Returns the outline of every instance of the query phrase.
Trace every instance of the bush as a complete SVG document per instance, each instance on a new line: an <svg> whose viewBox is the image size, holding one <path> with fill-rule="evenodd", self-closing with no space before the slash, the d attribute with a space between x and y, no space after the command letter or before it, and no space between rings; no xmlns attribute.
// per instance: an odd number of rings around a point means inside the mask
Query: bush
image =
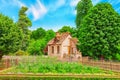
<svg viewBox="0 0 120 80"><path fill-rule="evenodd" d="M118 52L115 57L116 59L116 60L120 61L120 54Z"/></svg>
<svg viewBox="0 0 120 80"><path fill-rule="evenodd" d="M115 60L120 61L120 44L119 44L116 46L119 52L115 54Z"/></svg>
<svg viewBox="0 0 120 80"><path fill-rule="evenodd" d="M31 40L31 41L27 49L28 52L32 55L43 55L45 53L43 51L47 43L46 43L45 39L41 39L37 40Z"/></svg>
<svg viewBox="0 0 120 80"><path fill-rule="evenodd" d="M16 53L15 51L15 55L20 56L24 55L28 55L28 53L24 51L20 50L19 49Z"/></svg>

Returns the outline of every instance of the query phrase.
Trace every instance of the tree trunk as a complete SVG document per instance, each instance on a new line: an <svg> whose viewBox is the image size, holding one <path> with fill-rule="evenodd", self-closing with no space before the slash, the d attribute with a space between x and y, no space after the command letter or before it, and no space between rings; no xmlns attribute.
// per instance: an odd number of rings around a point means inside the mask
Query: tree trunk
<svg viewBox="0 0 120 80"><path fill-rule="evenodd" d="M1 61L3 54L1 50L0 53L0 61Z"/></svg>

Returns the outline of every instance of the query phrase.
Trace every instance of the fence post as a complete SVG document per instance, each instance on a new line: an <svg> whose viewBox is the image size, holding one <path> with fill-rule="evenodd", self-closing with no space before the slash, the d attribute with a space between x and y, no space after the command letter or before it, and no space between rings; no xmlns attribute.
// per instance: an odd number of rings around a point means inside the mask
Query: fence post
<svg viewBox="0 0 120 80"><path fill-rule="evenodd" d="M6 68L9 68L10 66L10 59L8 58L7 57L5 62L6 64Z"/></svg>
<svg viewBox="0 0 120 80"><path fill-rule="evenodd" d="M15 61L15 65L18 65L18 59L16 57Z"/></svg>
<svg viewBox="0 0 120 80"><path fill-rule="evenodd" d="M112 71L112 64L110 60L110 65Z"/></svg>

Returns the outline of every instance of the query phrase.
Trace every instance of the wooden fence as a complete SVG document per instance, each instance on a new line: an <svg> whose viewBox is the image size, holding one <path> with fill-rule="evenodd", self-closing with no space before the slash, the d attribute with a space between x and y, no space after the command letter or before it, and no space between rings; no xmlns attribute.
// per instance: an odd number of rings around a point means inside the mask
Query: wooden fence
<svg viewBox="0 0 120 80"><path fill-rule="evenodd" d="M17 65L18 65L18 59L16 58L17 59L13 59L5 58L7 59L3 59L0 63L0 70L11 67Z"/></svg>
<svg viewBox="0 0 120 80"><path fill-rule="evenodd" d="M80 59L81 60L77 59L72 59L68 58L64 59L59 59L60 61L73 62L79 62L83 64L84 65L92 66L101 68L106 70L110 70L118 72L120 72L120 62L116 62L108 61L100 60L96 61L91 59L88 58L90 57L83 57L82 60Z"/></svg>
<svg viewBox="0 0 120 80"><path fill-rule="evenodd" d="M81 64L82 62L82 64L92 66L99 67L106 70L110 70L118 72L120 72L120 62L116 62L106 61L98 61L90 60L86 61L82 60Z"/></svg>
<svg viewBox="0 0 120 80"><path fill-rule="evenodd" d="M73 62L71 61L76 61L81 63L85 65L93 66L102 68L102 69L115 71L120 72L120 62L116 62L106 61L96 61L92 60L82 59L82 61L80 60L81 61L74 59L76 60L72 59L61 59L61 61L68 61L66 62L70 61ZM19 62L25 63L26 61L33 62L39 61L35 58L33 57L35 56L29 57L23 57L24 58L20 59L22 57L15 57L17 56L13 57L9 57L4 59L0 62L0 70L6 68L8 68L12 66L18 65ZM29 60L24 60L27 59Z"/></svg>

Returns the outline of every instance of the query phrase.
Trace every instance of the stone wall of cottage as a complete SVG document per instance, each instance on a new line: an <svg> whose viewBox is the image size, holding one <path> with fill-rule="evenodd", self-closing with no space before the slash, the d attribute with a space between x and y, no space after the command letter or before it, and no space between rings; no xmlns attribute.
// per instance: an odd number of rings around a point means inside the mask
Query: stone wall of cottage
<svg viewBox="0 0 120 80"><path fill-rule="evenodd" d="M68 49L69 51L68 46L70 46L70 38L72 38L70 35L63 41L62 46L61 53L61 57L63 57L63 55L68 55Z"/></svg>
<svg viewBox="0 0 120 80"><path fill-rule="evenodd" d="M52 53L51 49L52 49L50 45L48 45L48 55L51 55L51 51Z"/></svg>
<svg viewBox="0 0 120 80"><path fill-rule="evenodd" d="M71 43L71 47L70 45L71 49L70 48L71 52L70 50L71 54L77 54L77 49L76 45L72 40Z"/></svg>
<svg viewBox="0 0 120 80"><path fill-rule="evenodd" d="M61 48L62 50L61 45L49 45L48 48L48 55L51 56L56 56L60 57L61 55ZM57 46L59 46L59 52L58 54ZM54 54L52 51L52 47L54 47Z"/></svg>
<svg viewBox="0 0 120 80"><path fill-rule="evenodd" d="M78 52L76 46L74 42L70 41L70 38L73 38L69 35L62 43L61 45L55 45L57 44L53 45L49 45L48 48L48 55L50 56L54 56L62 58L63 58L65 54L67 58L69 51L70 49L70 54L73 54L74 53L77 59L80 55L81 58L81 54L78 54ZM59 54L57 51L57 46L59 46ZM54 53L52 53L52 47L54 47ZM71 51L72 50L74 51Z"/></svg>

